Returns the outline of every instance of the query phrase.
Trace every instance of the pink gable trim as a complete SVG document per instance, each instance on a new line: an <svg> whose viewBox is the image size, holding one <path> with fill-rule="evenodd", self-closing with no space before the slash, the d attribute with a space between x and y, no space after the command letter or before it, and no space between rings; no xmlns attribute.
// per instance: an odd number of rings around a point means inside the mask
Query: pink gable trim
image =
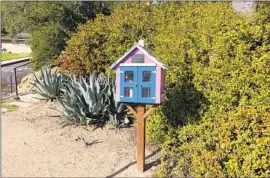
<svg viewBox="0 0 270 178"><path fill-rule="evenodd" d="M160 102L161 85L161 81L162 79L160 78L161 74L161 68L162 67L158 66L156 68L156 98L155 103L159 104Z"/></svg>
<svg viewBox="0 0 270 178"><path fill-rule="evenodd" d="M114 63L110 66L111 69L115 69L120 66L118 65L121 63L126 62L127 58L130 58L130 56L134 55L136 52L141 51L137 54L145 54L146 58L146 59L145 63L150 62L156 63L158 65L164 69L168 69L170 68L161 62L148 51L143 47L138 44L137 44L135 45L131 48L120 58Z"/></svg>
<svg viewBox="0 0 270 178"><path fill-rule="evenodd" d="M117 69L119 68L121 63L131 63L131 59L133 55L138 54L145 54L137 48L134 50L128 55L120 62L114 67ZM145 63L155 63L151 58L146 55L145 56Z"/></svg>
<svg viewBox="0 0 270 178"><path fill-rule="evenodd" d="M116 71L116 78L115 82L116 86L116 101L118 101L119 103L120 99L120 68L117 68Z"/></svg>
<svg viewBox="0 0 270 178"><path fill-rule="evenodd" d="M136 49L126 57L121 63L131 63L131 59L133 55L138 54L145 54L138 49ZM154 61L147 56L145 56L145 63L156 63ZM120 64L119 62L118 66Z"/></svg>

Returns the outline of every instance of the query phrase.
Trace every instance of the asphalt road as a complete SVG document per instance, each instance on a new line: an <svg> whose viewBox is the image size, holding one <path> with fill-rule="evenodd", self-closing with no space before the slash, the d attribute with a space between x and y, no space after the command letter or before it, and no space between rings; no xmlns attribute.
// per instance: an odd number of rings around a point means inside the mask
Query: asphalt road
<svg viewBox="0 0 270 178"><path fill-rule="evenodd" d="M16 67L24 64L28 62L21 62L23 63L19 63L3 67L1 67L1 91L2 97L3 97L8 94L11 93L11 85L12 87L12 92L16 91L15 90L15 85L14 68ZM24 66L17 68L17 79L18 85L23 77L30 73L34 72L34 70L33 70L27 66Z"/></svg>

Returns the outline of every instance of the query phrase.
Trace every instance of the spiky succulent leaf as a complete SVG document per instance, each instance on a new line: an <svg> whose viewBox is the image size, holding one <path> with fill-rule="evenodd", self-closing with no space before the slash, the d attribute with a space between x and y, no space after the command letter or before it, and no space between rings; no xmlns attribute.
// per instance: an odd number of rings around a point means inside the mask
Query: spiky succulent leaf
<svg viewBox="0 0 270 178"><path fill-rule="evenodd" d="M60 94L60 89L62 81L62 78L57 76L56 71L52 76L51 72L51 68L46 68L48 69L42 69L41 72L41 76L40 78L35 75L34 74L35 79L33 84L37 90L35 91L44 97L48 99L56 99Z"/></svg>
<svg viewBox="0 0 270 178"><path fill-rule="evenodd" d="M83 124L94 123L99 123L103 122L103 119L106 113L106 109L108 104L106 102L106 97L103 92L104 88L104 84L100 84L96 77L94 75L90 75L88 82L85 78L81 76L77 77L73 76L69 77L66 81L65 87L62 91L64 92L62 98L59 98L60 102L63 106L64 113L64 117L79 122Z"/></svg>

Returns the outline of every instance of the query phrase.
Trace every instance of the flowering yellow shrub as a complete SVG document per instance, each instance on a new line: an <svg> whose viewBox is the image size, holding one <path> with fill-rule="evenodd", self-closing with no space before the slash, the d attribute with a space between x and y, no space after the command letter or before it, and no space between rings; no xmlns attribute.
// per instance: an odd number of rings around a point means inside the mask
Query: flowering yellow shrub
<svg viewBox="0 0 270 178"><path fill-rule="evenodd" d="M270 132L269 128L270 94L270 12L269 3L258 2L257 12L251 15L238 14L233 11L231 2L167 2L156 5L139 4L140 5L118 10L108 17L100 16L95 20L79 27L78 31L68 43L67 48L59 59L62 63L63 68L77 74L88 74L92 70L105 70L128 50L138 39L144 39L148 49L156 56L171 67L166 76L167 87L166 91L167 99L161 108L147 118L147 141L154 141L162 144L162 161L155 176L168 177L173 175L184 177L270 177L270 150L269 146Z"/></svg>

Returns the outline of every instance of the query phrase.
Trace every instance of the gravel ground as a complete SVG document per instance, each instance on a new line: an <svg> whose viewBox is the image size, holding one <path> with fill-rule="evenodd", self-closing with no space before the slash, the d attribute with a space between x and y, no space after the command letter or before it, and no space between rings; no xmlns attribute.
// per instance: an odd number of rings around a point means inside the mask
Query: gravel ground
<svg viewBox="0 0 270 178"><path fill-rule="evenodd" d="M134 127L117 130L113 130L108 128L99 128L94 130L93 127L85 127L72 124L68 124L59 118L59 112L55 109L59 107L57 103L44 102L36 103L27 103L29 107L21 107L15 111L2 114L2 176L5 177L116 177L148 177L152 175L158 162L159 154L156 147L150 145L146 145L146 170L143 174L136 171L136 130Z"/></svg>

